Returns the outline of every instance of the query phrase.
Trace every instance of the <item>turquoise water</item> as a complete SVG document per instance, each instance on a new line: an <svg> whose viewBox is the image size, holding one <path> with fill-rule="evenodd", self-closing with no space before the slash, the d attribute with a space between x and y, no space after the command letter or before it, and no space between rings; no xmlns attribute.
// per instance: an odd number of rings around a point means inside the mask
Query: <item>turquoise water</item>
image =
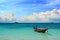
<svg viewBox="0 0 60 40"><path fill-rule="evenodd" d="M56 24L44 23L27 23L15 24L10 24L6 23L4 24L0 24L0 40L60 40L60 24L54 23ZM49 32L43 33L39 33L34 31L33 28L33 27L37 25L39 28L49 28L48 31Z"/></svg>

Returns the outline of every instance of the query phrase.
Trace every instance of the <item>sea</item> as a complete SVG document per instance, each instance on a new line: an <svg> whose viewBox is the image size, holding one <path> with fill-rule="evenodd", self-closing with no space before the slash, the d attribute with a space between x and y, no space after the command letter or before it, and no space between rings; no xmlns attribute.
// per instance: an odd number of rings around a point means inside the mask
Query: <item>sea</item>
<svg viewBox="0 0 60 40"><path fill-rule="evenodd" d="M60 40L60 23L0 23L0 40ZM33 27L34 27L37 26L39 28L48 28L48 32L44 33L39 33L34 31Z"/></svg>

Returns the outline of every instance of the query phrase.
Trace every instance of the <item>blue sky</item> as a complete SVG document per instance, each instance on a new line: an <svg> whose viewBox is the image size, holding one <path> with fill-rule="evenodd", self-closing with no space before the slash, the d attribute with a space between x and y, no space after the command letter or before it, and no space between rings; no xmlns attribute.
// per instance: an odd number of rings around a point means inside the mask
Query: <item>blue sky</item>
<svg viewBox="0 0 60 40"><path fill-rule="evenodd" d="M42 12L49 11L55 9L60 9L60 0L0 0L0 15L2 15L6 13L13 13L17 16L15 17L20 17L20 18L24 16L33 15L31 14L36 13L39 14L37 13Z"/></svg>
<svg viewBox="0 0 60 40"><path fill-rule="evenodd" d="M49 6L50 3L54 2L56 0L51 1L53 0L0 0L0 13L3 14L6 12L11 12L16 14L17 17L18 15L21 16L29 15L34 12L38 12L50 10L54 8L60 8L57 6L60 6L59 4L55 5L55 3L54 3ZM59 0L56 2L59 3ZM47 4L48 6L46 6Z"/></svg>

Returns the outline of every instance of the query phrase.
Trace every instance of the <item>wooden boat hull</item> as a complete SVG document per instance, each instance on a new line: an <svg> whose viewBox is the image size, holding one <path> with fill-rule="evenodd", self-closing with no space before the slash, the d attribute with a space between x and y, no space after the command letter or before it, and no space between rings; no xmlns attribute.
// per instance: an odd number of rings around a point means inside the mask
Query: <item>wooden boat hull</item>
<svg viewBox="0 0 60 40"><path fill-rule="evenodd" d="M46 28L41 29L37 28L38 29L34 29L34 31L39 32L45 33L48 29Z"/></svg>

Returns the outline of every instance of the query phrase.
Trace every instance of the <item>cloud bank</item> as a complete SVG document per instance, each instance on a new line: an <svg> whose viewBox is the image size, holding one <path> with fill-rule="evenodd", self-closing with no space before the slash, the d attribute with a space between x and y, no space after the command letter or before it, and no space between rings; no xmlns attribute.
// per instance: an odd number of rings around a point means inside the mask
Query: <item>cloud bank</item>
<svg viewBox="0 0 60 40"><path fill-rule="evenodd" d="M6 15L1 15L0 18L0 22L10 22L8 23L12 22L16 22L14 21L21 23L28 23L29 22L36 23L34 22L38 23L42 23L51 22L60 23L60 9L54 9L50 11L41 12L37 13L34 13L30 15L19 18L18 18L12 13L13 14L9 13L5 14Z"/></svg>

